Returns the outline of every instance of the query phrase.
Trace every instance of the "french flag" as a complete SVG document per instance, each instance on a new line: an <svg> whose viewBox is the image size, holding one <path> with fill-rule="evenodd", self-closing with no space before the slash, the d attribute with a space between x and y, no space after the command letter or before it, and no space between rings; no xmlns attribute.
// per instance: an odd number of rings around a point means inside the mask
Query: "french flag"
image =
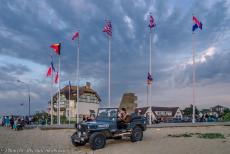
<svg viewBox="0 0 230 154"><path fill-rule="evenodd" d="M192 16L192 21L193 19L194 24L192 28L193 33L197 28L200 28L202 31L202 23L194 16Z"/></svg>

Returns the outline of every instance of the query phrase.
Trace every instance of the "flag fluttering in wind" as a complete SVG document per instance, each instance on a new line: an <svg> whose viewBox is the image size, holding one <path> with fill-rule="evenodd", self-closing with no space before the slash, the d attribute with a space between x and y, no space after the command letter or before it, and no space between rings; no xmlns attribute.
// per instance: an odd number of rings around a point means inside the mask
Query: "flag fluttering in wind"
<svg viewBox="0 0 230 154"><path fill-rule="evenodd" d="M151 29L156 26L155 20L154 19L152 15L150 15L149 25L150 29Z"/></svg>
<svg viewBox="0 0 230 154"><path fill-rule="evenodd" d="M54 64L53 63L53 59L51 62L52 71L55 72Z"/></svg>
<svg viewBox="0 0 230 154"><path fill-rule="evenodd" d="M104 28L103 27L103 32L105 32L110 36L112 36L112 26L111 21L106 21Z"/></svg>
<svg viewBox="0 0 230 154"><path fill-rule="evenodd" d="M59 79L59 75L58 70L55 77L55 83L57 84Z"/></svg>
<svg viewBox="0 0 230 154"><path fill-rule="evenodd" d="M153 80L153 79L150 73L148 72L147 80L147 84L152 84Z"/></svg>
<svg viewBox="0 0 230 154"><path fill-rule="evenodd" d="M72 38L72 40L74 40L79 37L79 32L75 32Z"/></svg>
<svg viewBox="0 0 230 154"><path fill-rule="evenodd" d="M57 44L53 44L50 46L54 51L57 55L60 55L61 45L61 43L55 43Z"/></svg>
<svg viewBox="0 0 230 154"><path fill-rule="evenodd" d="M193 19L194 24L192 28L193 33L197 28L200 28L202 31L202 26L203 26L201 22L194 16L192 16L192 21Z"/></svg>
<svg viewBox="0 0 230 154"><path fill-rule="evenodd" d="M51 55L51 63L49 68L48 69L47 73L47 77L51 76L53 72L55 72L54 64L53 63L53 59Z"/></svg>
<svg viewBox="0 0 230 154"><path fill-rule="evenodd" d="M51 76L52 74L52 68L51 65L48 69L47 73L47 77Z"/></svg>

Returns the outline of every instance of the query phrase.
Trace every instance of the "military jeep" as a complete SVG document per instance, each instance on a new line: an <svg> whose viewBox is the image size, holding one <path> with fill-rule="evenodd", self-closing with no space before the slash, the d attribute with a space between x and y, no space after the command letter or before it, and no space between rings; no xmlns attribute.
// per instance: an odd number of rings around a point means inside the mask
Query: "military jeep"
<svg viewBox="0 0 230 154"><path fill-rule="evenodd" d="M118 119L118 108L100 108L99 107L97 116L95 120L93 121L85 122L81 122L75 125L75 126L77 130L71 137L72 144L76 146L82 146L88 143L93 150L104 148L104 147L106 143L106 139L122 139L122 137L130 137L130 140L133 142L141 141L143 137L143 133L146 129L146 121L145 117L134 114L134 113L130 115L130 120L128 123L124 123Z"/></svg>

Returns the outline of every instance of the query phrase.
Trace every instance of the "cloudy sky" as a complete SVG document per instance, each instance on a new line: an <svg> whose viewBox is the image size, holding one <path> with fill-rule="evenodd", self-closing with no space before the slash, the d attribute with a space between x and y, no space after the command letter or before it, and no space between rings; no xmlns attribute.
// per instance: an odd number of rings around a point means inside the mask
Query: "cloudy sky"
<svg viewBox="0 0 230 154"><path fill-rule="evenodd" d="M31 88L31 100L32 112L39 110L46 110L50 94L50 79L45 76L50 63L50 54L52 53L57 68L57 58L49 46L53 43L62 42L62 53L61 60L62 66L61 83L62 87L70 81L76 85L76 42L71 41L72 33L80 29L80 74L81 86L87 81L92 82L92 87L98 92L102 99L101 106L107 106L108 68L108 41L106 36L102 31L105 19L111 19L113 27L113 34L111 46L111 96L113 106L118 106L123 92L134 92L138 97L138 106L146 105L146 78L149 62L149 38L148 17L150 11L154 17L158 26L154 29L152 44L152 69L154 81L152 91L152 105L163 106L176 106L185 107L192 103L192 33L191 28L193 24L192 19L192 13L203 23L203 31L198 30L194 36L195 43L196 59L197 94L196 103L199 108L211 107L218 104L230 107L230 31L229 27L230 21L230 1L224 0L192 0L157 0L54 0L41 0L37 1L21 0L1 0L0 11L0 114L6 114L27 112L28 102L26 85L17 82L18 79L29 84ZM24 102L24 106L19 105Z"/></svg>

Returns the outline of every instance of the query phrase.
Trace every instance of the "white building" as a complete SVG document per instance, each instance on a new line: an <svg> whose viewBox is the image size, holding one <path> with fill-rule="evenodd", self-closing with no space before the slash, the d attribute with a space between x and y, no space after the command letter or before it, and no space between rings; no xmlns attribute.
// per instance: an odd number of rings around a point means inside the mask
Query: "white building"
<svg viewBox="0 0 230 154"><path fill-rule="evenodd" d="M87 81L86 85L79 88L79 99L78 110L80 119L83 115L85 115L96 114L101 100L97 92L92 89L90 83L88 82ZM60 104L60 113L61 115L65 115L68 119L70 117L71 120L75 120L76 118L77 110L76 106L77 98L77 86L66 86L59 92L61 93ZM56 93L53 97L53 115L57 115L57 107L58 93ZM51 114L51 111L49 106L49 114ZM70 94L69 91L69 87L70 89ZM69 97L69 93L70 95L70 100Z"/></svg>

